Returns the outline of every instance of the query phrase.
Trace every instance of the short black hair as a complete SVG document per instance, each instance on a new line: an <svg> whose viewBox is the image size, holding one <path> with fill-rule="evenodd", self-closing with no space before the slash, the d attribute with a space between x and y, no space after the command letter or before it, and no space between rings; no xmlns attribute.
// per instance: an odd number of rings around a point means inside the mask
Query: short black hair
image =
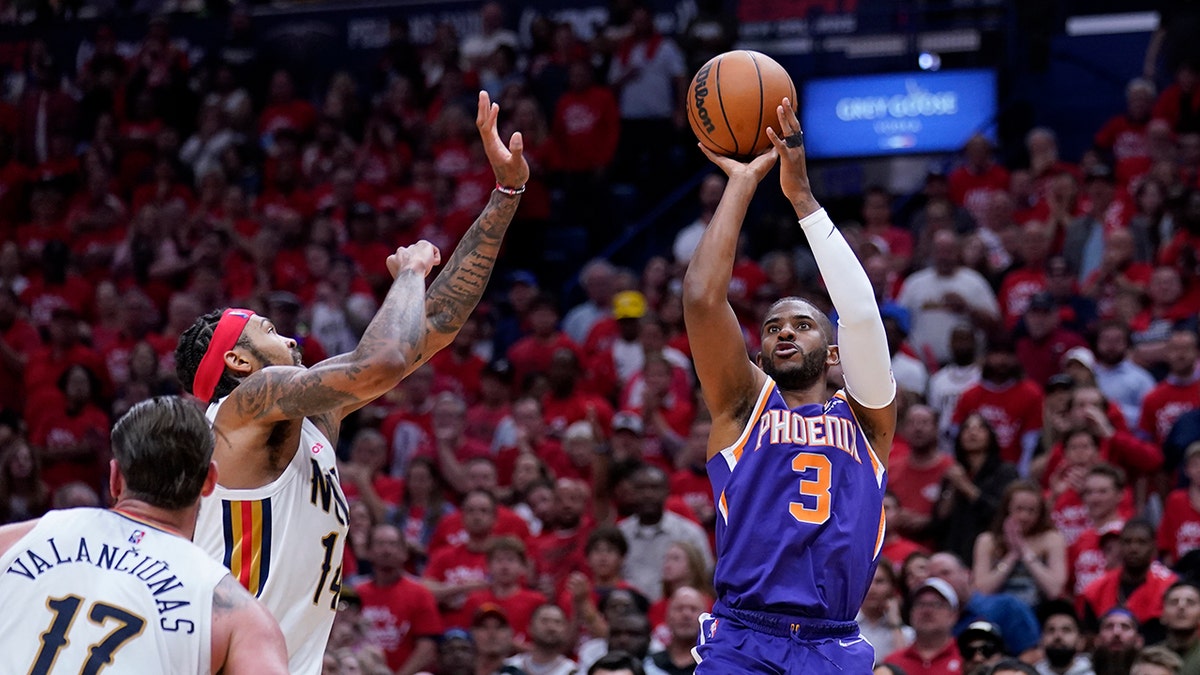
<svg viewBox="0 0 1200 675"><path fill-rule="evenodd" d="M1005 658L982 671L987 675L992 675L1003 672L1013 671L1027 675L1039 675L1038 671L1035 667L1025 663L1015 658Z"/></svg>
<svg viewBox="0 0 1200 675"><path fill-rule="evenodd" d="M618 650L610 652L595 662L587 671L588 675L594 675L601 669L611 671L628 670L635 675L644 675L644 670L641 663L630 653Z"/></svg>
<svg viewBox="0 0 1200 675"><path fill-rule="evenodd" d="M223 314L224 309L218 309L203 315L181 334L175 352L176 369L177 375L185 391L194 394L194 380L199 366L211 342L215 329ZM207 404L227 396L241 381L232 375L225 368L214 390L212 399ZM248 339L243 332L235 346L249 346Z"/></svg>
<svg viewBox="0 0 1200 675"><path fill-rule="evenodd" d="M629 546L626 538L621 530L614 526L601 526L592 531L586 540L585 549L585 554L590 554L599 544L604 543L610 544L618 550L622 557L625 557L628 553Z"/></svg>
<svg viewBox="0 0 1200 675"><path fill-rule="evenodd" d="M176 510L193 505L200 498L214 450L214 438L211 426L200 408L189 400L174 395L154 398L138 403L117 421L111 432L112 452L125 482L128 496L160 508Z"/></svg>

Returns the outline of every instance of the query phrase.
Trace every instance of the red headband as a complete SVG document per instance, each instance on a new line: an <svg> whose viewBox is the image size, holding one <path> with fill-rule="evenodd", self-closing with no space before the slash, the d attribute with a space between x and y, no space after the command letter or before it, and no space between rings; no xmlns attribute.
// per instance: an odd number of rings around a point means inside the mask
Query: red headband
<svg viewBox="0 0 1200 675"><path fill-rule="evenodd" d="M256 314L249 309L229 308L224 311L214 331L208 347L200 362L194 377L193 388L194 395L206 402L210 401L225 369L224 354L236 344L248 321Z"/></svg>

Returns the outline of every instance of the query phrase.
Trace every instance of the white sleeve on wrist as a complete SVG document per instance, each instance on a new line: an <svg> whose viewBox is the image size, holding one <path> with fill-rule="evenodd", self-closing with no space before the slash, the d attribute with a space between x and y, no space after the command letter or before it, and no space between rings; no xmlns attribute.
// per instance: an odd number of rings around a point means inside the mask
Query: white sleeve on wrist
<svg viewBox="0 0 1200 675"><path fill-rule="evenodd" d="M847 393L866 408L884 408L894 400L896 390L886 337L873 289L861 264L847 242L831 221L824 209L819 209L799 221L807 238L830 297L838 313L838 331L837 340Z"/></svg>

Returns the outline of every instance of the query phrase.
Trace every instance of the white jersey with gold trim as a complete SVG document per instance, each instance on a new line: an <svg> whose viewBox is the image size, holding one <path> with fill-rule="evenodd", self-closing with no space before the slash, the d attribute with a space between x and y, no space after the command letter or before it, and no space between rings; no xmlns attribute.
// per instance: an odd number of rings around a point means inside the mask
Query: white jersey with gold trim
<svg viewBox="0 0 1200 675"><path fill-rule="evenodd" d="M233 576L268 608L280 624L288 646L289 672L295 675L319 675L340 592L343 553L348 524L348 509L337 475L335 451L331 443L308 418L303 420L299 446L283 473L274 482L255 489L228 489L218 485L213 494L203 499L194 542L229 569ZM209 406L207 417L213 421L223 400Z"/></svg>
<svg viewBox="0 0 1200 675"><path fill-rule="evenodd" d="M190 675L211 673L213 589L229 572L202 555L193 542L122 513L92 507L49 512L0 559L0 603L0 673L47 675L51 673L104 673L108 675L155 673Z"/></svg>

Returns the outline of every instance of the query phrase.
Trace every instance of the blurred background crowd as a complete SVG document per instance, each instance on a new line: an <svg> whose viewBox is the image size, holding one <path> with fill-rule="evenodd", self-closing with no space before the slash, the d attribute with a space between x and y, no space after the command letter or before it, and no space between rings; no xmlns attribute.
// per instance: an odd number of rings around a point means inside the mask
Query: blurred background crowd
<svg viewBox="0 0 1200 675"><path fill-rule="evenodd" d="M439 673L690 672L699 614L711 607L715 508L703 467L710 416L698 395L679 303L682 274L725 186L705 165L683 115L686 81L705 60L740 43L734 3L697 1L689 21L663 33L650 4L612 0L590 34L543 15L519 26L501 3L473 3L467 27L446 21L419 35L403 17L388 20L368 72L335 71L318 83L286 59L264 57L253 38L262 11L248 6L0 2L0 15L33 31L6 46L0 133L0 523L36 517L51 508L104 504L109 423L141 399L180 391L172 358L178 335L201 313L229 305L255 308L300 343L307 364L351 350L391 281L383 261L398 246L428 238L447 256L486 202L494 182L473 125L477 90L500 102L502 136L521 130L533 173L486 297L453 344L394 390L348 420L338 457L351 515L351 542L341 569L342 602L326 659L327 673ZM890 460L887 537L879 570L858 619L880 658L911 674L968 672L1008 655L1036 664L1037 673L1200 673L1200 256L1200 85L1195 2L1168 6L1147 50L1123 55L1140 75L1120 82L1125 103L1104 111L1079 153L1060 152L1059 134L1082 131L1030 124L1016 133L971 137L957 154L922 163L902 194L880 182L827 201L876 288L900 393L900 432ZM802 237L776 198L765 194L754 206L728 292L753 355L761 312L779 296L801 295L832 311ZM210 44L178 37L200 19L224 26ZM45 37L72 25L79 39Z"/></svg>

